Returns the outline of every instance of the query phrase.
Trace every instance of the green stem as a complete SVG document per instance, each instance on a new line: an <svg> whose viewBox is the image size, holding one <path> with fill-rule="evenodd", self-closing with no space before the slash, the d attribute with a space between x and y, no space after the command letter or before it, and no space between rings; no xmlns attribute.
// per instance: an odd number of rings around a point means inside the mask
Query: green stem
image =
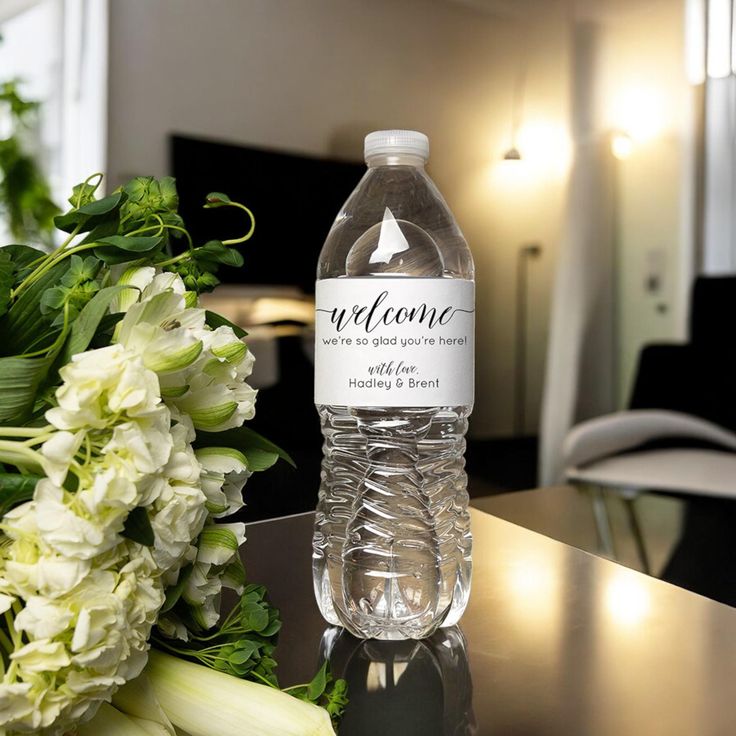
<svg viewBox="0 0 736 736"><path fill-rule="evenodd" d="M224 240L222 241L224 245L235 245L249 240L253 235L255 227L255 218L252 212L246 206L236 202L229 202L226 206L233 206L241 209L246 212L250 219L250 228L246 234L240 238Z"/></svg>
<svg viewBox="0 0 736 736"><path fill-rule="evenodd" d="M98 243L89 243L69 248L63 247L58 249L52 254L24 280L12 293L12 297L15 298L25 289L40 279L46 273L58 263L64 259L76 253L98 247Z"/></svg>
<svg viewBox="0 0 736 736"><path fill-rule="evenodd" d="M157 230L159 235L162 234L162 231L165 226L163 222L159 216L155 215L159 221L157 225L146 225L136 229L126 234L128 236L133 236L153 230Z"/></svg>
<svg viewBox="0 0 736 736"><path fill-rule="evenodd" d="M159 225L150 225L139 228L126 234L129 236L137 235L152 230L158 230L160 235L163 229L174 230L183 233L186 237L188 242L188 246L191 251L193 248L193 241L190 234L185 228L175 225L164 223L158 214L154 216L159 220Z"/></svg>
<svg viewBox="0 0 736 736"><path fill-rule="evenodd" d="M28 267L36 268L40 264L55 253L66 248L79 233L81 228L81 224L78 224L63 242L58 247L54 252L42 256L34 260L28 264Z"/></svg>
<svg viewBox="0 0 736 736"><path fill-rule="evenodd" d="M181 656L181 655L198 657L200 654L200 650L187 649L176 647L173 645L169 644L164 640L155 636L150 640L157 646L162 647L167 650L176 655Z"/></svg>
<svg viewBox="0 0 736 736"><path fill-rule="evenodd" d="M0 643L7 653L10 654L14 651L15 648L12 642L8 636L2 628L0 628Z"/></svg>
<svg viewBox="0 0 736 736"><path fill-rule="evenodd" d="M232 626L238 614L238 610L239 606L236 605L230 612L224 621L215 632L207 636L199 636L192 633L190 638L199 642L207 642L224 635L230 635L234 633L241 633L241 632ZM247 633L248 633L243 630L242 633Z"/></svg>
<svg viewBox="0 0 736 736"><path fill-rule="evenodd" d="M166 228L180 232L184 234L187 240L189 250L193 250L193 241L188 231L184 228L179 226L173 225L165 225Z"/></svg>
<svg viewBox="0 0 736 736"><path fill-rule="evenodd" d="M54 429L51 425L47 425L44 427L24 427L0 426L0 437L26 437L33 438L44 434Z"/></svg>
<svg viewBox="0 0 736 736"><path fill-rule="evenodd" d="M62 242L57 250L62 250L66 248L80 232L82 226L81 223L76 226L64 241Z"/></svg>
<svg viewBox="0 0 736 736"><path fill-rule="evenodd" d="M20 634L15 630L14 623L14 618L9 611L5 611L4 617L8 627L8 632L12 640L13 652L22 646L22 639ZM17 668L17 662L12 659L8 670L4 677L5 682L15 682L15 672ZM16 608L16 603L13 604L13 611L17 613Z"/></svg>
<svg viewBox="0 0 736 736"><path fill-rule="evenodd" d="M68 301L64 305L64 319L61 331L53 343L49 347L43 348L31 353L24 353L22 357L30 358L45 355L55 356L63 345L70 330L70 307Z"/></svg>
<svg viewBox="0 0 736 736"><path fill-rule="evenodd" d="M287 693L291 691L299 688L308 687L310 683L303 683L301 684L294 685L286 688L282 688L283 692L287 692Z"/></svg>
<svg viewBox="0 0 736 736"><path fill-rule="evenodd" d="M41 457L38 452L20 443L6 440L0 440L0 461L9 463L13 465L25 465L29 463L39 469L43 468L40 461Z"/></svg>
<svg viewBox="0 0 736 736"><path fill-rule="evenodd" d="M254 676L260 680L265 684L275 689L280 690L278 686L274 684L254 670L251 670L248 674L248 676ZM300 686L293 686L296 687L302 687Z"/></svg>
<svg viewBox="0 0 736 736"><path fill-rule="evenodd" d="M50 431L45 434L24 441L22 444L28 447L32 447L36 445L42 444L52 437L55 431L55 428L49 427Z"/></svg>
<svg viewBox="0 0 736 736"><path fill-rule="evenodd" d="M164 261L157 262L155 265L159 267L164 267L183 260L190 259L192 251L185 251L185 252L169 259Z"/></svg>
<svg viewBox="0 0 736 736"><path fill-rule="evenodd" d="M77 199L75 209L79 209L81 205L81 197L84 190L84 185L89 184L91 180L97 177L97 181L93 188L92 194L94 194L99 187L105 175L101 172L96 172L84 180L83 185L80 189Z"/></svg>

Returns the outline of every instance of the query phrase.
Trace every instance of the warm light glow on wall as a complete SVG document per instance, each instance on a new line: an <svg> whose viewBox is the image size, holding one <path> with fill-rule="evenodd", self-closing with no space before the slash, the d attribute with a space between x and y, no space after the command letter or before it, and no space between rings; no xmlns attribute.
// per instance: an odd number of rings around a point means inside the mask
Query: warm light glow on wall
<svg viewBox="0 0 736 736"><path fill-rule="evenodd" d="M626 133L632 141L637 143L650 141L662 133L665 126L665 112L661 95L656 89L637 86L627 86L621 90L619 94L614 96L609 113L611 128Z"/></svg>
<svg viewBox="0 0 736 736"><path fill-rule="evenodd" d="M611 150L614 157L620 160L628 159L631 154L633 149L633 142L630 136L624 132L616 132L611 137Z"/></svg>
<svg viewBox="0 0 736 736"><path fill-rule="evenodd" d="M545 174L554 177L563 176L567 171L570 163L571 153L571 146L568 132L562 124L549 121L540 120L527 122L520 130L518 136L518 146L523 160L528 161L532 167Z"/></svg>
<svg viewBox="0 0 736 736"><path fill-rule="evenodd" d="M510 158L505 155L508 149L499 152L492 165L491 174L492 180L507 189L529 186L551 179L562 179L569 169L571 158L571 144L569 135L564 125L550 121L540 120L527 122L519 130L515 147L521 155L519 159Z"/></svg>
<svg viewBox="0 0 736 736"><path fill-rule="evenodd" d="M637 575L629 571L621 571L607 586L605 597L607 613L615 623L628 626L639 624L649 613L651 603L649 593L642 579Z"/></svg>

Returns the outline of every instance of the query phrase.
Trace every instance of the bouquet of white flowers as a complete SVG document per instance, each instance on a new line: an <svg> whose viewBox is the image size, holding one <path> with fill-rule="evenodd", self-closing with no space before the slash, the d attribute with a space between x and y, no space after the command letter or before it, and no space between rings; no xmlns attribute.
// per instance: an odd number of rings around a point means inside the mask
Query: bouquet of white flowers
<svg viewBox="0 0 736 736"><path fill-rule="evenodd" d="M329 716L338 714L344 701L344 682L333 683L324 668L310 685L292 689L297 697L327 706L327 711L277 690L272 654L280 622L261 587L247 584L238 549L244 540L244 524L222 521L243 506L241 491L250 473L268 468L287 454L242 424L254 414L256 392L246 382L254 363L240 329L198 305L198 293L214 288L219 264L242 265L242 257L233 246L250 238L255 223L249 210L222 194L209 194L205 207L236 207L248 217L248 232L241 238L195 245L177 212L178 202L173 179L137 178L105 198L95 198L102 177L96 175L73 189L70 211L55 220L68 238L50 254L24 244L0 247L0 568L0 733L174 733L172 725L194 734L227 733L227 717L235 733L333 733ZM218 628L221 588L234 589L242 600ZM171 255L174 238L185 246L180 255ZM159 650L147 666L152 642ZM206 713L208 695L214 708Z"/></svg>

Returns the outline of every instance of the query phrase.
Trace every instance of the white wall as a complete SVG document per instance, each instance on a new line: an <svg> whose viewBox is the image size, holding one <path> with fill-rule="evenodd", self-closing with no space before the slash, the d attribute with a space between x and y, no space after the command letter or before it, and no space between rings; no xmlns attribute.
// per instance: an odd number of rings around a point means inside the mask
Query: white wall
<svg viewBox="0 0 736 736"><path fill-rule="evenodd" d="M137 173L167 173L167 135L173 131L217 137L244 143L354 159L360 154L362 137L368 130L385 127L417 128L429 134L433 149L430 170L457 217L475 255L478 276L477 401L471 431L477 436L507 436L512 433L514 404L515 279L518 248L532 242L542 245L542 257L529 264L526 430L536 432L546 351L551 290L563 217L570 153L569 115L571 48L569 5L561 0L536 3L533 14L505 20L483 11L483 1L472 6L433 0L111 0L109 135L108 168L112 186ZM621 373L630 373L633 357L643 339L672 333L670 322L661 330L658 316L641 327L635 313L642 305L640 292L642 240L670 246L676 237L676 179L680 170L676 143L666 143L660 153L644 148L621 167L621 236L626 255L625 313L621 318L627 350ZM677 61L681 0L648 0L606 17L610 69L617 69L617 53L625 60L625 74L610 73L604 82L610 90L622 89L653 67L659 88ZM520 138L522 162L500 161L510 142L512 91L520 65L527 66ZM656 181L647 171L654 160Z"/></svg>
<svg viewBox="0 0 736 736"><path fill-rule="evenodd" d="M688 185L690 175L686 158L689 145L689 90L686 79L684 45L684 3L679 0L657 0L608 24L602 35L601 88L603 101L602 118L607 129L626 131L633 139L630 157L617 162L617 319L619 354L617 383L619 406L625 406L628 402L640 350L647 343L686 339L687 299L691 277L692 240L681 211L693 205L683 198L683 187ZM646 281L651 276L659 277L660 284L657 290L648 290Z"/></svg>
<svg viewBox="0 0 736 736"><path fill-rule="evenodd" d="M558 227L564 172L535 169L534 156L518 166L526 173L506 172L497 163L509 141L512 85L525 46L529 48L527 117L540 122L533 145L557 148L564 123L566 57L559 51L565 23L540 23L530 36L520 36L516 24L464 6L430 0L222 0L115 0L111 1L109 173L112 186L137 173L165 174L167 167L166 134L179 131L304 152L353 158L361 154L363 134L381 127L408 127L426 131L432 142L431 172L457 217L476 257L478 274L478 389L472 432L479 437L512 433L513 381L514 278L517 247L528 241L539 241L547 248L541 261L534 263L530 286L529 426L533 431L540 390L549 284Z"/></svg>

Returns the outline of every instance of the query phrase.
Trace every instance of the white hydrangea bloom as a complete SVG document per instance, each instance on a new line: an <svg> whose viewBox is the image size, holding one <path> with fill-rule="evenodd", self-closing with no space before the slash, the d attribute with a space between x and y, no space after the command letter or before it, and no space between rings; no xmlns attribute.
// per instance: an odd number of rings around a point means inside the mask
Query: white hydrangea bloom
<svg viewBox="0 0 736 736"><path fill-rule="evenodd" d="M38 482L32 500L13 509L2 518L7 539L0 555L0 613L12 614L14 651L0 685L0 730L56 736L91 716L119 685L137 676L146 664L149 637L164 601L166 587L175 584L186 565L188 574L182 597L202 627L215 625L222 586L242 589L244 574L236 554L244 539L244 525L215 523L214 518L232 513L242 506L242 487L250 474L245 456L229 448L192 449L196 429L216 431L238 426L253 415L256 392L247 383L254 357L228 326L211 330L179 277L146 267L118 272L119 282L132 286L115 300L110 311L125 312L111 346L78 354L59 371L63 383L56 393L57 405L45 414L51 428L38 452L46 478ZM155 541L149 548L122 536L127 517L137 506L146 510ZM185 639L186 629L173 613L157 620L165 632Z"/></svg>
<svg viewBox="0 0 736 736"><path fill-rule="evenodd" d="M82 429L76 432L62 431L55 432L41 447L41 453L44 459L43 466L44 472L54 483L61 485L64 481L71 465L86 435Z"/></svg>
<svg viewBox="0 0 736 736"><path fill-rule="evenodd" d="M158 380L155 373L146 369L140 357L128 351L121 345L114 344L110 346L74 355L70 363L60 369L60 373L63 383L55 394L59 405L46 412L47 421L59 430L105 429L115 422L115 416L121 412L132 418L154 414L161 401Z"/></svg>

